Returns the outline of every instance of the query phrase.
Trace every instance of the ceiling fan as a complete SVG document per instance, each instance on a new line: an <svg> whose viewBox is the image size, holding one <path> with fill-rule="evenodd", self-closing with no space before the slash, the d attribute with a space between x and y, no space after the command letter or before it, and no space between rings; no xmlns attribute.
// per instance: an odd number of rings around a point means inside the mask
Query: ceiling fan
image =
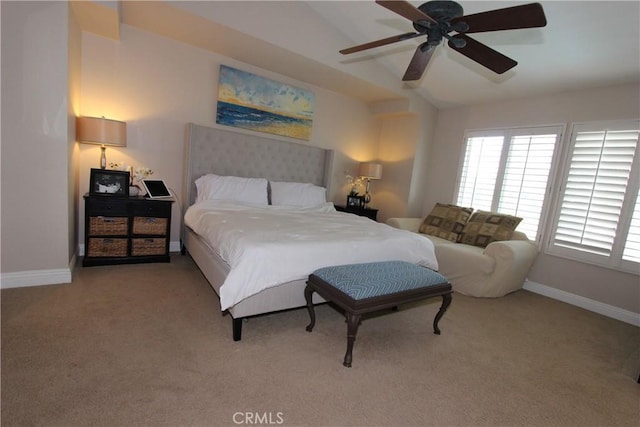
<svg viewBox="0 0 640 427"><path fill-rule="evenodd" d="M465 35L474 33L540 27L544 27L547 22L542 7L538 2L463 16L463 8L457 2L446 0L428 1L417 8L405 0L376 0L376 3L412 21L416 31L386 38L341 50L341 54L348 54L425 35L428 39L417 48L403 77L403 81L419 80L424 72L436 48L444 38L448 40L448 46L498 74L502 74L517 65L516 61ZM451 32L458 33L450 36Z"/></svg>

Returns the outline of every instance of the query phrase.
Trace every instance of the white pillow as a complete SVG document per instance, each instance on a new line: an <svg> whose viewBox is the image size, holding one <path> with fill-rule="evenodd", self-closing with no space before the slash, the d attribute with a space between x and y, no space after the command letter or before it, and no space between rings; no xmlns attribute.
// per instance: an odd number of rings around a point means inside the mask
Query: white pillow
<svg viewBox="0 0 640 427"><path fill-rule="evenodd" d="M195 181L197 192L196 202L200 202L206 200L232 200L257 205L268 205L267 180L260 178L247 178L231 176L220 176L213 174L208 174L199 178Z"/></svg>
<svg viewBox="0 0 640 427"><path fill-rule="evenodd" d="M290 206L309 207L317 206L326 203L326 189L309 183L274 182L270 182L271 190L271 204L275 206L282 205Z"/></svg>

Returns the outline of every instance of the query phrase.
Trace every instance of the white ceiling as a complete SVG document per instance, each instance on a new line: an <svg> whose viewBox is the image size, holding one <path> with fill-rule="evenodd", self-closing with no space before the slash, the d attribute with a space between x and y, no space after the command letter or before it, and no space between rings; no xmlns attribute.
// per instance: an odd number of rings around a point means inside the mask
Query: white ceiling
<svg viewBox="0 0 640 427"><path fill-rule="evenodd" d="M519 98L535 95L636 82L640 81L640 1L541 1L549 24L542 28L473 34L473 38L518 61L517 67L501 75L497 75L444 45L439 46L421 80L404 84L401 79L416 47L423 41L422 37L345 56L337 52L341 49L413 30L411 22L370 0L344 1L236 1L120 2L122 22L206 49L306 82L359 97L369 102L416 94L428 99L435 107L443 108ZM460 1L467 15L527 3L514 1ZM423 2L410 1L416 8ZM84 30L93 31L85 25L80 22Z"/></svg>
<svg viewBox="0 0 640 427"><path fill-rule="evenodd" d="M472 34L473 38L516 60L519 65L504 74L498 75L467 58L445 45L438 48L421 80L412 86L437 106L467 105L547 93L638 81L640 76L640 1L541 1L547 20L547 26L540 28ZM358 44L414 30L409 21L370 1L350 2L314 2L312 7ZM418 38L352 55L363 60L374 60L387 67L400 79L404 72L416 47L425 39ZM460 1L467 15L531 2L497 1ZM416 7L423 2L410 2Z"/></svg>

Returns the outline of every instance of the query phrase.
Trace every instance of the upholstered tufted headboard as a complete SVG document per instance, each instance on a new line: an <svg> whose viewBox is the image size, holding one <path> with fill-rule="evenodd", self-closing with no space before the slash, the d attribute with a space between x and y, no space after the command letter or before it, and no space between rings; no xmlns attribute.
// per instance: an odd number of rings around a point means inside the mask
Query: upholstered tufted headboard
<svg viewBox="0 0 640 427"><path fill-rule="evenodd" d="M195 180L201 176L210 173L233 176L265 178L272 181L299 182L309 182L329 189L333 151L305 144L301 144L220 129L202 126L190 123L187 127L186 137L185 172L183 187L185 198L184 210L195 201Z"/></svg>

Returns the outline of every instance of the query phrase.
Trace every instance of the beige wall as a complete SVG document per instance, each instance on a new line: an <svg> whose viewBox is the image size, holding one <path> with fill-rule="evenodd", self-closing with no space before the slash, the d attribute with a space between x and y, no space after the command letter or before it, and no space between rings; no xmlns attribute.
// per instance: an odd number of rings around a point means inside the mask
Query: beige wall
<svg viewBox="0 0 640 427"><path fill-rule="evenodd" d="M154 170L154 177L163 179L182 199L183 158L185 125L189 122L215 127L215 113L219 65L223 64L231 66L279 81L312 90L315 94L315 110L311 140L307 142L296 140L292 141L336 150L332 182L328 198L338 203L344 202L348 190L343 171L347 170L356 173L358 161L374 159L378 156L378 130L380 125L366 104L360 101L267 71L217 54L123 25L121 29L121 39L118 41L83 32L82 49L81 116L102 116L127 122L127 148L107 148L107 162L120 161ZM91 167L97 167L99 156L99 146L79 144L79 187L81 195L88 191L89 173ZM174 204L171 239L175 246L179 240L180 218L178 205ZM81 203L78 231L80 243L84 238L84 208Z"/></svg>
<svg viewBox="0 0 640 427"><path fill-rule="evenodd" d="M70 247L70 205L72 197L68 183L70 160L69 105L68 24L69 16L67 2L1 2L2 29L2 127L1 190L2 194L1 245L2 249L1 268L3 276L14 274L17 282L25 271L37 276L31 284L37 284L46 278L51 284L70 279L69 261L73 251Z"/></svg>
<svg viewBox="0 0 640 427"><path fill-rule="evenodd" d="M383 175L381 180L371 182L372 203L371 207L379 209L378 220L383 221L390 217L407 216L411 184L413 174L416 149L419 145L418 140L419 130L418 126L419 118L416 114L397 116L385 117L381 119L382 123L379 141L379 157L383 164Z"/></svg>
<svg viewBox="0 0 640 427"><path fill-rule="evenodd" d="M75 119L80 109L80 78L81 56L81 40L82 34L79 26L75 18L72 8L68 8L68 100L68 115L67 119L68 131L68 168L67 172L68 198L67 210L68 214L68 243L69 259L73 262L75 258L78 245L77 235L78 219L77 215L79 202L78 173L79 150L78 149L75 136Z"/></svg>
<svg viewBox="0 0 640 427"><path fill-rule="evenodd" d="M382 179L378 181L372 181L371 190L373 197L371 207L379 208L378 221L385 222L387 218L419 215L422 202L422 194L418 191L425 179L419 179L426 170L423 164L426 155L423 151L427 150L429 146L430 136L424 136L435 128L435 117L421 116L417 114L398 115L381 119L382 124L379 141L379 158L384 167Z"/></svg>
<svg viewBox="0 0 640 427"><path fill-rule="evenodd" d="M465 130L553 124L567 124L567 133L572 122L617 119L637 119L640 115L639 101L640 85L632 84L584 91L543 96L528 99L447 110L439 113L427 180L429 190L424 200L422 215L426 214L437 201L452 202ZM564 259L541 253L528 277L531 281L636 313L640 313L640 282L637 275L630 274Z"/></svg>

